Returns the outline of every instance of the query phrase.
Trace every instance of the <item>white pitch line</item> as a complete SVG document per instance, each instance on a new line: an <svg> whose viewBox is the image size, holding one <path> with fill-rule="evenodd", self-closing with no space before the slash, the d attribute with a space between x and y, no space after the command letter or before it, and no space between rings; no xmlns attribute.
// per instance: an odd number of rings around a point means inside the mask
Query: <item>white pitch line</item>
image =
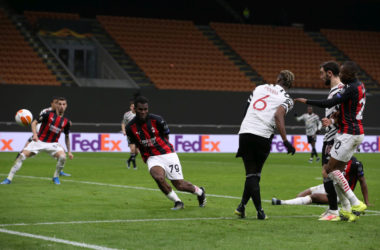
<svg viewBox="0 0 380 250"><path fill-rule="evenodd" d="M16 235L26 237L44 240L54 242L61 243L74 246L82 247L91 249L102 250L116 250L118 249L111 248L90 244L83 243L72 241L57 238L53 237L49 237L45 236L32 234L26 233L10 230L0 228L0 232L8 234Z"/></svg>
<svg viewBox="0 0 380 250"><path fill-rule="evenodd" d="M121 220L123 219L111 220L85 221L78 221L56 222L48 222L26 223L4 224L0 224L0 227L21 226L27 226L48 225L52 225L75 224L90 224L113 223L125 223L148 222L159 222L182 221L191 221L214 220L239 220L238 217L200 217L196 218L167 218L135 219L129 219ZM279 215L281 216L268 216L271 218L315 218L319 215L293 215L285 216ZM364 216L380 216L380 214L372 214L370 215L368 214ZM247 217L248 221L251 217ZM254 216L252 219L256 219Z"/></svg>
<svg viewBox="0 0 380 250"><path fill-rule="evenodd" d="M125 185L121 185L102 183L86 181L70 180L65 179L64 182L80 183L82 184L95 185L102 186L115 187L129 189L144 190L160 192L162 191L159 189L143 187L131 186ZM238 197L225 195L207 194L208 197L213 197L231 199L235 199L240 200L241 198L242 197ZM51 180L51 178L45 177L25 176L21 175L17 175L17 177L19 177L33 179ZM317 205L312 204L306 206L313 207L326 207L326 205ZM366 210L366 212L370 212L378 214L380 214L380 211L374 210ZM191 194L187 192L177 191L177 193L187 194ZM271 200L262 200L262 202L271 203ZM0 176L5 176L8 174L0 174Z"/></svg>

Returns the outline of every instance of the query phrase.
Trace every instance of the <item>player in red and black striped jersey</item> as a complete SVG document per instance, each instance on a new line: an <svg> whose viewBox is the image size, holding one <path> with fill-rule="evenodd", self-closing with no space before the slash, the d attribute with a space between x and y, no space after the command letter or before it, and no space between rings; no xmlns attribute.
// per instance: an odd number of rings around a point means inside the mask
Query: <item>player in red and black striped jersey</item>
<svg viewBox="0 0 380 250"><path fill-rule="evenodd" d="M353 155L355 151L362 141L364 137L364 132L362 122L362 116L366 100L364 84L358 81L357 76L359 68L353 61L346 61L341 66L339 76L341 80L345 85L341 92L331 99L323 100L308 100L300 97L294 100L311 105L327 108L340 104L338 115L340 119L338 119L339 129L330 152L331 157L326 165L324 165L324 169L330 178L336 183L335 188L338 195L341 200L342 206L341 215L348 215L350 221L355 220L367 207L362 201L358 200L356 196L351 190L347 181L342 174L345 166ZM352 210L354 217L350 212Z"/></svg>
<svg viewBox="0 0 380 250"><path fill-rule="evenodd" d="M317 186L311 187L305 190L298 194L296 198L288 200L280 200L276 198L272 198L272 205L307 205L312 203L327 204L328 202L328 197L325 188L323 184ZM358 181L359 181L364 201L369 206L368 189L367 184L364 175L363 164L354 157L353 156L347 164L344 172L343 173L349 184L351 190L354 190Z"/></svg>
<svg viewBox="0 0 380 250"><path fill-rule="evenodd" d="M73 154L71 153L71 149L69 137L69 131L72 123L66 118L64 117L64 113L67 107L67 102L65 98L59 97L55 111L43 113L38 120L34 120L31 125L33 134L32 140L17 158L8 176L1 184L10 184L15 174L21 167L24 160L41 152L46 152L57 159L56 170L54 173L53 180L54 184L60 184L59 177L60 173L64 167L66 160L66 154L64 149L58 142L62 130L65 134L65 140L68 151L68 155L71 160L73 158ZM37 135L37 123L43 123Z"/></svg>
<svg viewBox="0 0 380 250"><path fill-rule="evenodd" d="M69 119L63 116L58 115L56 111L52 111L48 112L42 113L37 122L42 124L38 132L38 140L45 142L58 142L58 140L62 131L66 134L68 134L70 130L71 123Z"/></svg>
<svg viewBox="0 0 380 250"><path fill-rule="evenodd" d="M168 138L169 133L169 129L166 123L160 116L152 114L147 114L146 121L145 123L140 123L138 118L135 117L128 125L126 129L129 141L135 144L139 143L139 148L144 162L146 162L149 156L160 155L167 154L175 152L173 147Z"/></svg>
<svg viewBox="0 0 380 250"><path fill-rule="evenodd" d="M176 153L175 152L173 146L169 141L169 129L165 121L160 116L148 113L148 100L142 96L138 96L135 100L135 106L136 116L126 125L126 132L129 143L137 144L136 145L139 149L144 162L147 164L151 175L158 185L160 189L168 198L174 202L173 210L183 209L184 205L177 195L172 189L170 185L166 182L165 177L169 179L176 188L178 190L188 192L197 195L200 208L206 205L206 197L204 188L195 186L189 182L184 180L182 170L181 164Z"/></svg>

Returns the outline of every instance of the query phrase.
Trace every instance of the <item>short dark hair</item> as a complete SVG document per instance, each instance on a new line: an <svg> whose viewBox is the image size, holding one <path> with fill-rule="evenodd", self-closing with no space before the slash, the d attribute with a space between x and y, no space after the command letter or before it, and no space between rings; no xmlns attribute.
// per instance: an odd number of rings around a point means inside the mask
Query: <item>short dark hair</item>
<svg viewBox="0 0 380 250"><path fill-rule="evenodd" d="M359 67L355 62L351 61L345 61L342 65L345 69L349 71L352 75L353 76L356 78L356 75L360 72Z"/></svg>
<svg viewBox="0 0 380 250"><path fill-rule="evenodd" d="M66 101L67 103L67 99L66 98L61 96L62 97L59 97L55 98L59 101Z"/></svg>
<svg viewBox="0 0 380 250"><path fill-rule="evenodd" d="M137 104L139 103L144 104L149 102L147 98L143 96L139 95L141 96L137 96L134 101L134 104L137 108Z"/></svg>
<svg viewBox="0 0 380 250"><path fill-rule="evenodd" d="M339 74L339 64L337 62L333 61L327 61L329 62L325 62L320 65L321 69L322 67L325 72L326 72L330 70L333 74L334 76L338 76Z"/></svg>
<svg viewBox="0 0 380 250"><path fill-rule="evenodd" d="M287 70L282 70L279 75L280 75L282 82L283 86L288 87L286 88L291 88L292 84L293 83L295 78L293 73L291 71Z"/></svg>

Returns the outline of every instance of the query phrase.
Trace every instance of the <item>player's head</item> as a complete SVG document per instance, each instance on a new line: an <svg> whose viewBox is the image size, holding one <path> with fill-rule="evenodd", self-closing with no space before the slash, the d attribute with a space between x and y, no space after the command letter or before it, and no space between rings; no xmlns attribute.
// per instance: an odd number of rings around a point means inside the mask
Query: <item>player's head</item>
<svg viewBox="0 0 380 250"><path fill-rule="evenodd" d="M320 65L320 79L324 82L326 86L330 86L331 84L331 78L334 77L339 77L339 64L333 61L327 61L329 62L324 62L324 63Z"/></svg>
<svg viewBox="0 0 380 250"><path fill-rule="evenodd" d="M58 101L58 97L57 96L53 96L51 100L51 106L52 110L56 110L56 108Z"/></svg>
<svg viewBox="0 0 380 250"><path fill-rule="evenodd" d="M277 84L279 84L283 86L284 87L289 88L287 89L291 88L292 84L293 83L295 78L293 73L291 71L287 70L282 70L278 76L277 79Z"/></svg>
<svg viewBox="0 0 380 250"><path fill-rule="evenodd" d="M312 114L313 112L313 107L311 106L307 106L307 110L308 114Z"/></svg>
<svg viewBox="0 0 380 250"><path fill-rule="evenodd" d="M344 84L348 84L356 81L357 77L357 75L359 72L359 68L357 64L355 62L351 61L345 61L341 66L339 75L341 80Z"/></svg>
<svg viewBox="0 0 380 250"><path fill-rule="evenodd" d="M134 106L135 108L134 101L130 101L129 105L130 103L129 107L130 111L133 111L131 112L135 113Z"/></svg>
<svg viewBox="0 0 380 250"><path fill-rule="evenodd" d="M145 121L147 117L148 113L148 100L146 97L142 96L139 96L135 98L134 103L135 108L136 116L140 121Z"/></svg>
<svg viewBox="0 0 380 250"><path fill-rule="evenodd" d="M67 101L65 97L58 97L57 101L56 110L57 114L59 115L63 115L67 107Z"/></svg>

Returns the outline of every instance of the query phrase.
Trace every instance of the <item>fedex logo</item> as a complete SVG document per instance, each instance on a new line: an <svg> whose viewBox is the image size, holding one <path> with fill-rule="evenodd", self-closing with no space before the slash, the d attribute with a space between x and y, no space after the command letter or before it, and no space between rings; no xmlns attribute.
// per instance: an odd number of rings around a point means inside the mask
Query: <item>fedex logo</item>
<svg viewBox="0 0 380 250"><path fill-rule="evenodd" d="M220 148L219 147L220 141L214 141L210 140L210 136L208 135L201 135L195 140L185 140L183 139L184 135L175 135L174 143L175 151L182 152L180 151L187 152L220 152Z"/></svg>
<svg viewBox="0 0 380 250"><path fill-rule="evenodd" d="M371 141L363 140L359 147L360 148L360 152L366 152L364 153L373 152L379 152L380 150L380 136L375 139L377 140Z"/></svg>
<svg viewBox="0 0 380 250"><path fill-rule="evenodd" d="M12 145L11 144L13 141L13 139L1 139L0 142L0 151L13 151Z"/></svg>
<svg viewBox="0 0 380 250"><path fill-rule="evenodd" d="M302 136L296 135L298 136L291 136L291 139L289 140L291 143L295 148L297 152L310 152L311 150L310 143L309 145L307 141L303 141L301 137ZM272 139L271 151L274 152L286 152L287 150L282 141L281 137L279 136L274 136L273 141Z"/></svg>
<svg viewBox="0 0 380 250"><path fill-rule="evenodd" d="M86 152L90 150L91 151L121 151L120 145L121 141L122 140L112 140L109 138L111 134L99 134L96 139L93 140L81 139L81 134L72 134L72 151L76 151L77 147L78 147L78 151L82 151Z"/></svg>

